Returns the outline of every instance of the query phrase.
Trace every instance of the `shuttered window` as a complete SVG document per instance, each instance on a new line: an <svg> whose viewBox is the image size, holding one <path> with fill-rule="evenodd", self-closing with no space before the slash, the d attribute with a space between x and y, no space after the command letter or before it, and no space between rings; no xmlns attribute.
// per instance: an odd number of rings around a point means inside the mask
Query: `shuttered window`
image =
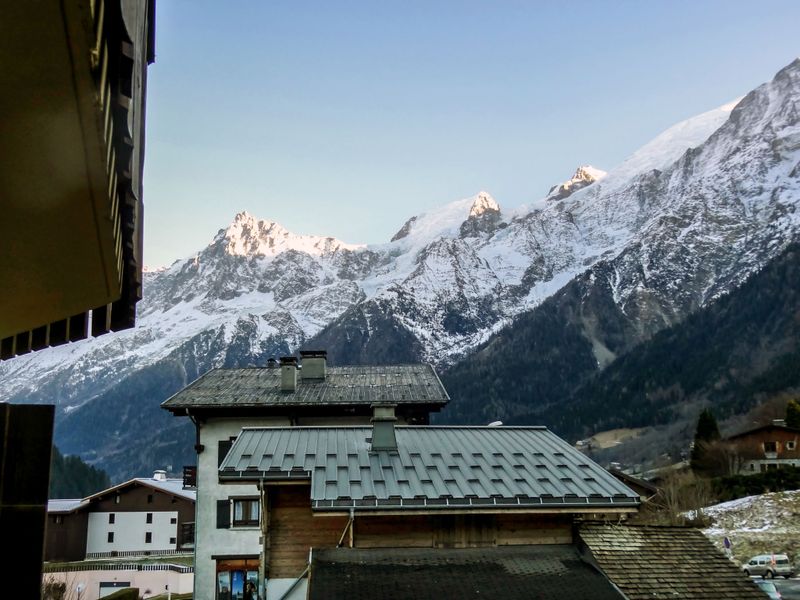
<svg viewBox="0 0 800 600"><path fill-rule="evenodd" d="M225 529L230 528L230 501L227 499L217 501L217 529Z"/></svg>
<svg viewBox="0 0 800 600"><path fill-rule="evenodd" d="M226 440L220 440L218 443L218 467L221 465L225 457L233 444L233 440L230 439Z"/></svg>

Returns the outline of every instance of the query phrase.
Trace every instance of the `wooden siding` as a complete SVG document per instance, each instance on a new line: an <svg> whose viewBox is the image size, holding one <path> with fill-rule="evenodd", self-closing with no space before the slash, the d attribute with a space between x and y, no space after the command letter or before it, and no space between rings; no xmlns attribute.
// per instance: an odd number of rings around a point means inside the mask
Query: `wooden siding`
<svg viewBox="0 0 800 600"><path fill-rule="evenodd" d="M794 430L775 427L758 430L737 436L731 440L738 448L741 455L745 458L763 460L767 458L766 443L775 443L775 455L772 460L793 459L800 459L800 435ZM794 448L790 450L787 446L787 442L793 442Z"/></svg>
<svg viewBox="0 0 800 600"><path fill-rule="evenodd" d="M375 548L404 547L413 548L432 547L434 543L434 529L431 516L365 516L357 515L354 524L354 546L361 548Z"/></svg>
<svg viewBox="0 0 800 600"><path fill-rule="evenodd" d="M86 511L80 510L75 512L59 514L54 513L48 514L47 518L45 544L45 561L74 561L83 560L86 555L88 516Z"/></svg>
<svg viewBox="0 0 800 600"><path fill-rule="evenodd" d="M541 544L572 544L572 514L542 516L536 515L468 514L456 515L371 515L357 514L353 525L352 540L353 546L359 548L463 548ZM314 515L310 507L310 487L303 485L275 486L269 490L269 520L267 542L269 578L293 578L299 576L306 567L310 548L333 548L343 537L343 546L351 544L350 531L345 532L349 518L343 515L331 516Z"/></svg>
<svg viewBox="0 0 800 600"><path fill-rule="evenodd" d="M348 517L314 517L310 505L310 487L302 485L296 486L277 486L270 489L269 496L268 559L268 578L297 578L308 564L309 549L313 547L336 547L348 521Z"/></svg>
<svg viewBox="0 0 800 600"><path fill-rule="evenodd" d="M529 515L497 515L495 522L497 537L497 545L551 544L569 544L573 542L572 529L573 519L571 515L563 515L544 517Z"/></svg>

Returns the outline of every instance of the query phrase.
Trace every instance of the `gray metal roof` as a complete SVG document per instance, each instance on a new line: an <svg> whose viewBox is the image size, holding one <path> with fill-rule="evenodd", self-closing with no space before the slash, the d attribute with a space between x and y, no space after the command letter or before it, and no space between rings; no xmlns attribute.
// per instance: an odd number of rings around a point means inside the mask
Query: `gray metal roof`
<svg viewBox="0 0 800 600"><path fill-rule="evenodd" d="M353 507L359 510L392 509L524 508L637 506L639 496L599 466L544 427L443 427L397 426L396 431L398 451L370 451L371 427L244 428L220 467L220 480L241 481L311 479L311 507L318 510L333 510Z"/></svg>
<svg viewBox="0 0 800 600"><path fill-rule="evenodd" d="M48 499L47 512L50 513L69 513L81 508L88 503L83 499Z"/></svg>
<svg viewBox="0 0 800 600"><path fill-rule="evenodd" d="M280 390L281 368L255 368L213 369L164 402L162 406L167 409L173 408L287 406L371 404L377 402L401 404L446 404L449 398L432 366L425 364L408 365L328 367L326 378L322 380L304 380L301 376L302 369L298 372L297 387L295 392L284 392Z"/></svg>

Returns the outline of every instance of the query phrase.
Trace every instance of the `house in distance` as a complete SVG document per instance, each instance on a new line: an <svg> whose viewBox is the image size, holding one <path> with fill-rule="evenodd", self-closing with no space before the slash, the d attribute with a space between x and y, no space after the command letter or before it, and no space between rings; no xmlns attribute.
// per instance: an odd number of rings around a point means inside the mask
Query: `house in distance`
<svg viewBox="0 0 800 600"><path fill-rule="evenodd" d="M800 429L787 427L783 419L775 419L772 423L741 432L726 438L726 442L735 448L741 474L747 475L788 466L800 467Z"/></svg>
<svg viewBox="0 0 800 600"><path fill-rule="evenodd" d="M194 549L195 489L184 489L182 479L168 478L165 471L159 469L149 478L135 478L82 499L58 499L49 501L45 549L45 561L76 561L101 558L169 554Z"/></svg>

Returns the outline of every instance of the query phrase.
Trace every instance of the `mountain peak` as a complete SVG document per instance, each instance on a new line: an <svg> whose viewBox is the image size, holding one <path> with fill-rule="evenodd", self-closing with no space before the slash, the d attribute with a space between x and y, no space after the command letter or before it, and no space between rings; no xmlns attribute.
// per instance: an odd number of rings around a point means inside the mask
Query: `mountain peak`
<svg viewBox="0 0 800 600"><path fill-rule="evenodd" d="M245 210L239 212L235 215L234 219L231 225L238 223L245 222L254 222L258 220L255 217Z"/></svg>
<svg viewBox="0 0 800 600"><path fill-rule="evenodd" d="M332 237L294 234L279 224L268 220L260 220L246 211L238 212L229 226L217 235L215 242L222 244L226 254L237 256L275 256L289 250L294 250L317 256L330 253L340 249L355 249L361 246L346 244Z"/></svg>
<svg viewBox="0 0 800 600"><path fill-rule="evenodd" d="M547 199L558 200L566 198L575 192L605 177L607 173L590 165L583 165L578 167L572 177L568 180L560 184L553 186L548 193Z"/></svg>
<svg viewBox="0 0 800 600"><path fill-rule="evenodd" d="M469 217L478 217L488 212L495 213L500 213L500 208L498 204L488 192L482 191L477 194L470 208Z"/></svg>

